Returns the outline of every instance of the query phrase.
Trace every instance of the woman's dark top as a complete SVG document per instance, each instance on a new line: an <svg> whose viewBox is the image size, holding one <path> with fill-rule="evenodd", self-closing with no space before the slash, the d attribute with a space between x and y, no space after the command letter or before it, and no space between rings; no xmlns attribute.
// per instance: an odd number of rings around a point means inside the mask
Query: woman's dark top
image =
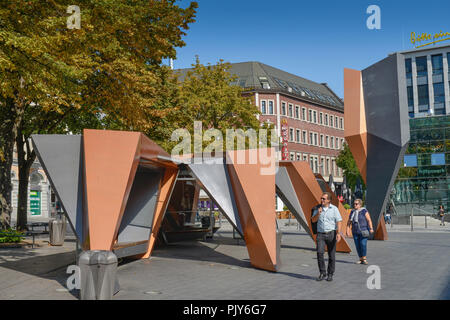
<svg viewBox="0 0 450 320"><path fill-rule="evenodd" d="M369 230L368 222L365 216L368 211L364 208L361 208L361 209L358 216L359 227L358 224L353 219L354 214L356 214L358 210L352 210L350 215L349 218L352 223L352 234L362 235L361 234L361 230L365 230L365 229Z"/></svg>

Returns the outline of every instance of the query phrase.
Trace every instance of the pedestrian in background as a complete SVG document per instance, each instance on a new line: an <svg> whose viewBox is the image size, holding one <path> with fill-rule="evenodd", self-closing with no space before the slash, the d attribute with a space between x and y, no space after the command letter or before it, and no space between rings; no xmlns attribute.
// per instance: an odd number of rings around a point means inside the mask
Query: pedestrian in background
<svg viewBox="0 0 450 320"><path fill-rule="evenodd" d="M391 203L386 211L385 216L385 223L387 223L391 224L391 218L393 210L393 207Z"/></svg>
<svg viewBox="0 0 450 320"><path fill-rule="evenodd" d="M362 206L363 203L361 199L355 199L354 204L354 208L351 212L349 218L347 228L351 228L352 233L354 240L355 246L360 260L356 263L368 265L366 254L367 256L367 241L371 233L373 233L373 225L369 213L366 208ZM346 233L349 234L349 232Z"/></svg>
<svg viewBox="0 0 450 320"><path fill-rule="evenodd" d="M443 205L440 205L439 208L439 216L441 220L441 224L439 225L445 226L445 211Z"/></svg>
<svg viewBox="0 0 450 320"><path fill-rule="evenodd" d="M312 223L317 222L317 236L316 240L317 244L317 257L320 274L316 280L320 281L327 277L326 281L332 281L335 270L335 262L336 244L341 238L341 224L342 218L337 207L331 204L332 197L331 193L326 192L321 195L321 205L314 208L313 214L311 219ZM325 269L324 255L325 247L326 245L328 252L328 268Z"/></svg>

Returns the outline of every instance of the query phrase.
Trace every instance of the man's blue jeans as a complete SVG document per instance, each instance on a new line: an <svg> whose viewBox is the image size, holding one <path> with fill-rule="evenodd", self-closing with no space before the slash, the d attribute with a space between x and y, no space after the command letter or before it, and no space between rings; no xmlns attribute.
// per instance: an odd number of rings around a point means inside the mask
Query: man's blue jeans
<svg viewBox="0 0 450 320"><path fill-rule="evenodd" d="M364 238L361 234L353 234L355 245L358 255L360 258L364 256L364 257L366 256L367 248L367 242L368 238Z"/></svg>

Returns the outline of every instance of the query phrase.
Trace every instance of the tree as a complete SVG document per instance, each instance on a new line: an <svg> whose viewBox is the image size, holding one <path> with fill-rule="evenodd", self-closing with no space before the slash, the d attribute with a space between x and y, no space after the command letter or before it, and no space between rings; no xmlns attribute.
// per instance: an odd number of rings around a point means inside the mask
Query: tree
<svg viewBox="0 0 450 320"><path fill-rule="evenodd" d="M159 141L169 151L176 143L169 141L172 133L175 129L182 128L187 129L192 137L194 133L194 121L201 121L203 133L207 130L213 128L219 130L225 139L227 129L254 129L257 133L261 125L256 117L259 113L255 104L249 96L244 96L242 88L232 84L237 78L229 72L231 65L220 60L216 65L202 65L197 57L192 69L183 74L178 73L178 93L171 95L172 102L175 106L165 119L165 130L164 139ZM209 145L211 141L203 141L203 146ZM148 132L148 136L152 137L153 132ZM271 128L266 123L265 128ZM224 151L226 145L222 145Z"/></svg>
<svg viewBox="0 0 450 320"><path fill-rule="evenodd" d="M11 0L0 5L0 210L3 228L9 225L11 209L11 168L15 141L26 147L24 132L33 133L24 119L31 105L37 106L41 115L57 114L65 120L64 113L75 114L85 112L118 127L136 130L146 130L152 126L152 121L166 114L152 110L158 94L158 71L163 58L175 58L175 48L185 45L181 38L194 20L197 3L193 2L185 9L178 7L173 0L140 0L131 2L126 0L86 0L81 3L81 29L67 29L67 1L53 1L47 2L35 1ZM41 132L47 132L47 128L40 127ZM24 170L25 174L29 174L29 170Z"/></svg>
<svg viewBox="0 0 450 320"><path fill-rule="evenodd" d="M364 189L365 187L364 182L355 161L348 145L348 144L344 143L344 148L340 152L336 160L336 165L343 169L343 173L346 178L347 187L350 187L354 192L358 177Z"/></svg>

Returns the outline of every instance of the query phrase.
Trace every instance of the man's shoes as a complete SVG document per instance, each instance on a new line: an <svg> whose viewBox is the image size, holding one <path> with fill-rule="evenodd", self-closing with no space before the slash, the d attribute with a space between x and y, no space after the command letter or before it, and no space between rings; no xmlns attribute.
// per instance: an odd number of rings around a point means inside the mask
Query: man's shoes
<svg viewBox="0 0 450 320"><path fill-rule="evenodd" d="M328 281L332 281L333 279L333 274L328 274L328 276L326 280Z"/></svg>
<svg viewBox="0 0 450 320"><path fill-rule="evenodd" d="M315 279L318 281L322 281L324 278L325 280L326 274L320 274L318 278Z"/></svg>

